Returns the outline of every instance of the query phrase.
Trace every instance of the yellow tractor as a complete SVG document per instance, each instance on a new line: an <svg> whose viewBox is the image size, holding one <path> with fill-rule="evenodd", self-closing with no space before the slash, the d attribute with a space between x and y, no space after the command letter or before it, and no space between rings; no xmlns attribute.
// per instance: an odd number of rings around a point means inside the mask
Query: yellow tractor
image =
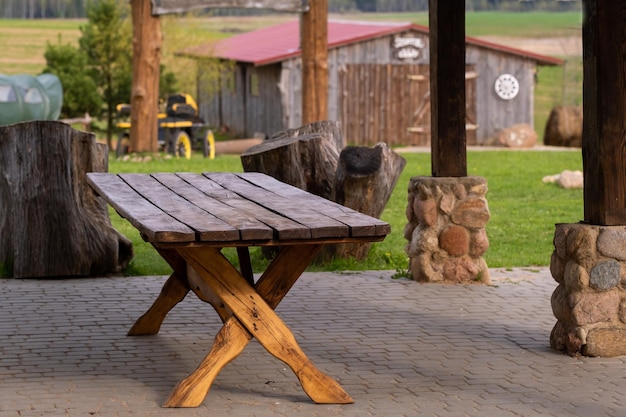
<svg viewBox="0 0 626 417"><path fill-rule="evenodd" d="M175 94L168 97L164 112L158 112L158 143L161 150L169 152L178 157L191 158L192 149L202 150L204 157L214 158L215 149L213 133L198 115L198 106L194 99L188 94ZM122 131L119 135L115 154L119 157L131 152L129 136L131 124L130 119L130 104L118 104L117 109L119 120L115 126Z"/></svg>

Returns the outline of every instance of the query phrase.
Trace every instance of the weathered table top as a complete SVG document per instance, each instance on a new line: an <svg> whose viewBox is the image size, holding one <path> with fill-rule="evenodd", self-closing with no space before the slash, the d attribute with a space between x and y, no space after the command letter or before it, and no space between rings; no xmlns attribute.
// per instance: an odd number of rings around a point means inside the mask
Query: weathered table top
<svg viewBox="0 0 626 417"><path fill-rule="evenodd" d="M384 222L286 184L262 173L194 173L128 174L88 173L88 183L114 207L117 212L141 232L144 239L156 246L195 244L221 246L281 245L308 242L330 243L337 242L380 241L390 232L390 226Z"/></svg>

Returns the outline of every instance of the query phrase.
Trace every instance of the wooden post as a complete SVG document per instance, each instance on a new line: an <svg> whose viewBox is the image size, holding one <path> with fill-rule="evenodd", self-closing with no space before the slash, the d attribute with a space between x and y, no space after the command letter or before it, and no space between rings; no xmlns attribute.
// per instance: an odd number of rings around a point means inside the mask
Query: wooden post
<svg viewBox="0 0 626 417"><path fill-rule="evenodd" d="M465 118L466 114L465 80L465 2L429 0L430 75L431 107L431 152L432 176L437 177L461 177L467 175Z"/></svg>
<svg viewBox="0 0 626 417"><path fill-rule="evenodd" d="M310 9L302 14L301 23L302 77L302 124L306 124L327 119L328 115L328 39L328 0L310 0Z"/></svg>
<svg viewBox="0 0 626 417"><path fill-rule="evenodd" d="M588 223L598 225L626 225L626 115L626 59L626 40L623 29L626 25L626 9L622 2L586 0L584 4L583 41L583 69L584 73L583 94L583 125L582 148L584 175L584 220Z"/></svg>
<svg viewBox="0 0 626 417"><path fill-rule="evenodd" d="M158 148L158 101L160 66L160 58L162 39L159 16L152 16L151 9L152 5L150 0L131 0L133 28L133 65L131 103L131 114L130 147L132 151L145 152L156 152Z"/></svg>

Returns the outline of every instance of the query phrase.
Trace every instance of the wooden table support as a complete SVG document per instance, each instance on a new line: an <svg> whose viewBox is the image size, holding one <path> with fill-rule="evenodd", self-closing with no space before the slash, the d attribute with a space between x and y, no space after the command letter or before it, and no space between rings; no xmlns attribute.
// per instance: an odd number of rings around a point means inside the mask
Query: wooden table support
<svg viewBox="0 0 626 417"><path fill-rule="evenodd" d="M191 248L181 251L182 255L232 311L234 315L230 317L217 335L212 349L196 370L188 377L176 386L164 404L165 407L196 407L204 400L214 379L222 368L240 354L251 338L255 336L269 352L289 366L299 379L306 394L316 403L348 404L353 402L352 398L344 391L338 383L315 367L302 351L291 332L278 316L273 311L320 249L321 245L284 247L255 287L250 286L225 257L214 248Z"/></svg>

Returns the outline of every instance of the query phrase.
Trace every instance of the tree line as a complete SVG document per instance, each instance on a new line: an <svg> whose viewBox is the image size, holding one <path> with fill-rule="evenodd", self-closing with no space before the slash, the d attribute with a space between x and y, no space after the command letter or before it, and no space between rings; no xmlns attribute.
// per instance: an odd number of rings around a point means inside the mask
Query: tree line
<svg viewBox="0 0 626 417"><path fill-rule="evenodd" d="M90 4L97 3L102 0L0 0L0 17L7 18L33 19L46 18L87 18L87 10ZM511 11L545 10L549 11L572 10L579 10L581 6L581 0L465 0L465 6L468 11L494 11L498 10ZM329 0L329 12L412 12L427 11L429 0ZM237 9L212 9L200 13L212 15L254 14L260 11Z"/></svg>

